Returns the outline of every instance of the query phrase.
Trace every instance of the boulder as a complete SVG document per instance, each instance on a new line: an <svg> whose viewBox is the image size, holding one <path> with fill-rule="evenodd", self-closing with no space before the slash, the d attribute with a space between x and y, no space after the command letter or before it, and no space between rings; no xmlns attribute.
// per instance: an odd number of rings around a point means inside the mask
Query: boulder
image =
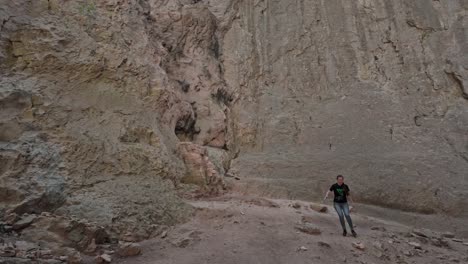
<svg viewBox="0 0 468 264"><path fill-rule="evenodd" d="M321 230L317 227L309 223L303 223L295 226L295 230L296 229L304 233L311 235L319 235L321 234Z"/></svg>
<svg viewBox="0 0 468 264"><path fill-rule="evenodd" d="M137 243L129 243L123 242L125 243L119 243L119 245L117 251L116 251L119 256L124 257L135 256L140 254L141 252L141 246Z"/></svg>

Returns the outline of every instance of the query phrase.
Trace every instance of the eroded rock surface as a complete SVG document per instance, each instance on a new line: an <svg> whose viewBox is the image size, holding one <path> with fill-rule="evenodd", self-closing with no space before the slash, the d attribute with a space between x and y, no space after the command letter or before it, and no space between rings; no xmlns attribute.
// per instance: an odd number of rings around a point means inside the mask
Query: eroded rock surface
<svg viewBox="0 0 468 264"><path fill-rule="evenodd" d="M233 180L236 190L265 196L316 199L328 188L336 174L344 174L356 199L361 202L425 213L438 213L468 218L468 87L468 42L466 38L468 7L466 1L380 1L199 0L150 0L14 1L0 0L0 215L5 222L2 228L10 233L14 222L25 237L29 233L33 241L40 232L35 222L53 223L60 217L81 219L99 224L113 238L131 242L159 235L164 228L187 219L193 210L179 197L194 189L206 195L223 193ZM86 236L81 245L64 238L60 243L81 251L91 250L93 236Z"/></svg>
<svg viewBox="0 0 468 264"><path fill-rule="evenodd" d="M229 120L234 131L230 149L238 149L241 153L232 161L230 172L246 179L245 189L267 195L319 199L332 183L337 174L344 174L357 201L413 211L430 213L434 212L467 217L468 199L468 103L466 95L467 53L466 29L468 25L468 6L466 1L340 1L299 1L272 0L268 1L239 1L238 17L227 32L222 46L226 82L235 96Z"/></svg>

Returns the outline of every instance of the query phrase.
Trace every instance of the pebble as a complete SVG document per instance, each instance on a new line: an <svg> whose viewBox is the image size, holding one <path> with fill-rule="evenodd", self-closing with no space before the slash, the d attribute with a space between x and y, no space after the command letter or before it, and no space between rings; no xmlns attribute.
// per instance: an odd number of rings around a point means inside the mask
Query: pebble
<svg viewBox="0 0 468 264"><path fill-rule="evenodd" d="M365 245L361 242L354 242L353 241L352 246L360 250L364 250L365 249Z"/></svg>

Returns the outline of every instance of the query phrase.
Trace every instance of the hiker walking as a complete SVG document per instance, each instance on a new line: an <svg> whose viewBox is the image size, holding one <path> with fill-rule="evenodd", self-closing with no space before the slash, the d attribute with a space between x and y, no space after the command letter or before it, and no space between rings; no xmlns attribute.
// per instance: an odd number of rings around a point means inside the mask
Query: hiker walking
<svg viewBox="0 0 468 264"><path fill-rule="evenodd" d="M344 178L341 174L336 177L337 183L333 184L327 192L325 196L324 201L328 198L329 193L333 191L334 193L334 208L338 214L341 225L343 229L343 236L347 236L347 232L345 222L345 217L354 237L358 236L354 230L352 222L350 215L350 211L348 203L348 197L351 203L352 201L350 194L350 190L348 186L344 182Z"/></svg>

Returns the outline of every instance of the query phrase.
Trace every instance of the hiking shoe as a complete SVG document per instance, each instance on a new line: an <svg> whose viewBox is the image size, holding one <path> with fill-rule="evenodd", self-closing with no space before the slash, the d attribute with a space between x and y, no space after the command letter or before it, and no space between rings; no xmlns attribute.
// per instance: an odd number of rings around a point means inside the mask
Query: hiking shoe
<svg viewBox="0 0 468 264"><path fill-rule="evenodd" d="M343 230L343 236L347 236L347 231L345 230Z"/></svg>
<svg viewBox="0 0 468 264"><path fill-rule="evenodd" d="M353 237L357 237L357 233L353 230L351 230Z"/></svg>

